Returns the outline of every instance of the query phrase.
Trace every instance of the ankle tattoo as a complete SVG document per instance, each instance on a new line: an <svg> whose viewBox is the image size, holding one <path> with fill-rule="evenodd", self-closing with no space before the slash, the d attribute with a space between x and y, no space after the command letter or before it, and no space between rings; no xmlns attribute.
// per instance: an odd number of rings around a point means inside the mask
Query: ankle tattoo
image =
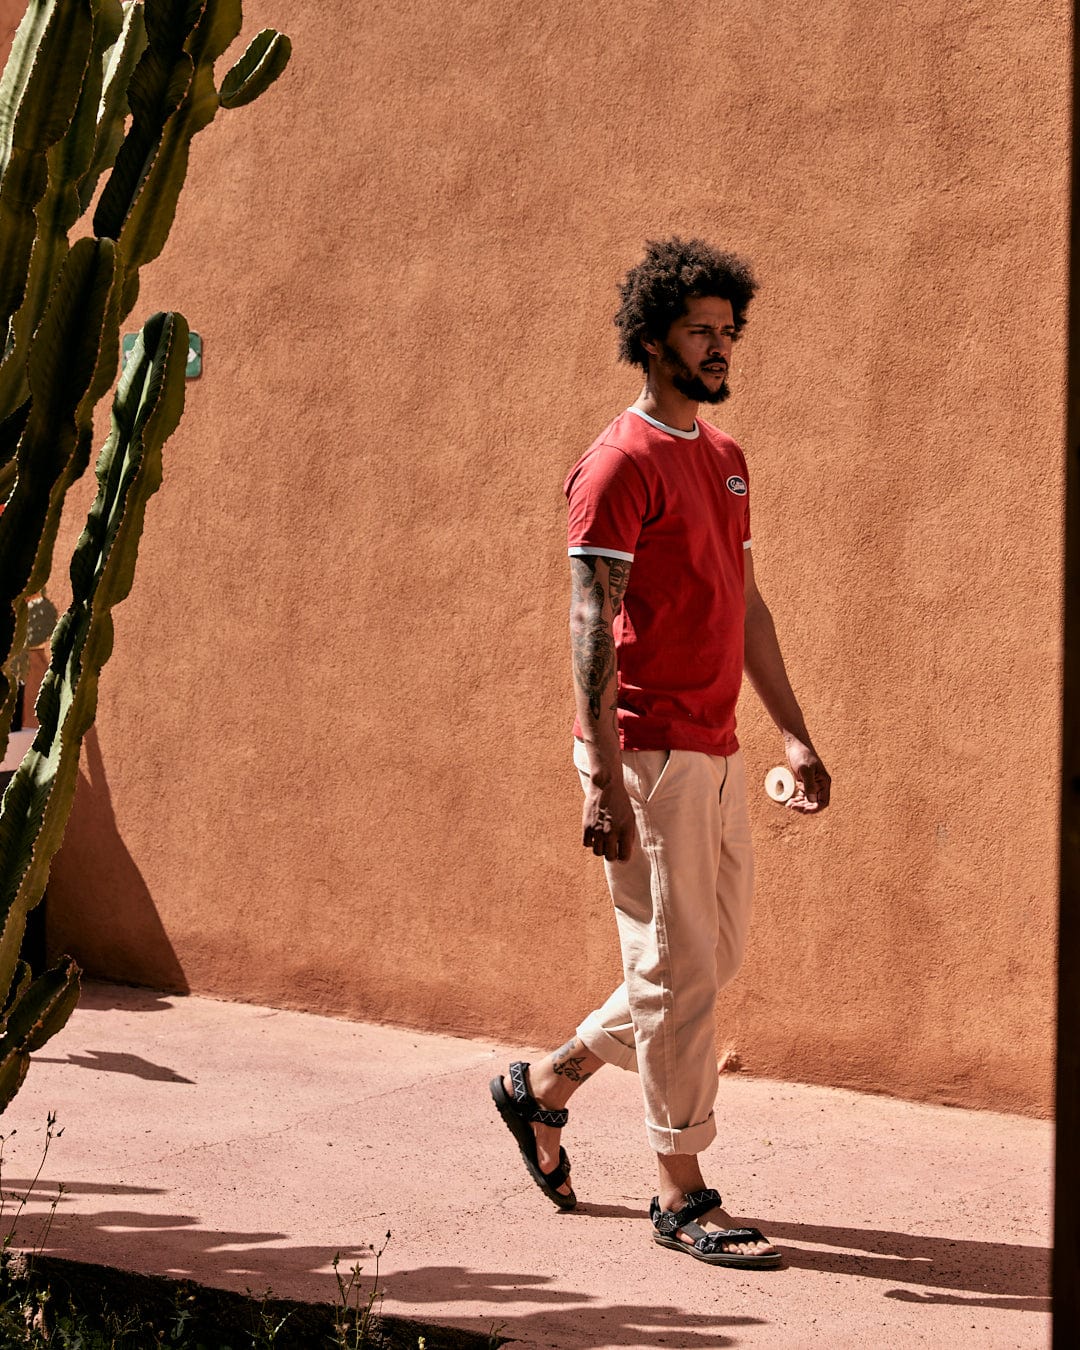
<svg viewBox="0 0 1080 1350"><path fill-rule="evenodd" d="M585 1055L583 1053L575 1054L578 1049L583 1050L576 1038L573 1038L552 1055L552 1069L555 1074L563 1077L575 1084L583 1083L591 1076L591 1072L584 1070Z"/></svg>

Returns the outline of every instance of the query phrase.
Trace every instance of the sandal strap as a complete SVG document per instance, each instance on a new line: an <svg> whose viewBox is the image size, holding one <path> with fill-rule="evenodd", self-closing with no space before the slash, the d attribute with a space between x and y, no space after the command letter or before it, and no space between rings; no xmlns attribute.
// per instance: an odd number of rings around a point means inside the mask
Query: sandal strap
<svg viewBox="0 0 1080 1350"><path fill-rule="evenodd" d="M756 1242L767 1242L763 1234L756 1228L739 1228L726 1230L716 1230L706 1233L694 1243L695 1247L705 1254L720 1254L726 1246Z"/></svg>
<svg viewBox="0 0 1080 1350"><path fill-rule="evenodd" d="M561 1148L559 1164L549 1172L541 1173L546 1184L556 1189L569 1179L570 1171L570 1162L565 1150Z"/></svg>
<svg viewBox="0 0 1080 1350"><path fill-rule="evenodd" d="M698 1218L712 1209L722 1206L722 1197L715 1189L709 1188L686 1195L684 1205L677 1213L679 1226Z"/></svg>
<svg viewBox="0 0 1080 1350"><path fill-rule="evenodd" d="M692 1224L698 1227L693 1221L722 1203L721 1197L717 1191L711 1188L691 1193L685 1197L685 1204L677 1211L662 1210L657 1197L653 1197L650 1207L650 1217L656 1231L664 1236L675 1236L680 1229Z"/></svg>
<svg viewBox="0 0 1080 1350"><path fill-rule="evenodd" d="M519 1108L519 1112L525 1120L542 1124L561 1129L566 1126L569 1116L568 1110L551 1110L540 1106L528 1089L526 1082L526 1074L529 1067L529 1062L511 1062L510 1069L510 1079L514 1098Z"/></svg>

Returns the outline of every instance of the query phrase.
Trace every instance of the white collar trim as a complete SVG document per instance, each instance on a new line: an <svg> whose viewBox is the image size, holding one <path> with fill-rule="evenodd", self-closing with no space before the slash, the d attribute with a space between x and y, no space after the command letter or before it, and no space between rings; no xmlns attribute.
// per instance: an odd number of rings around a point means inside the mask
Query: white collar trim
<svg viewBox="0 0 1080 1350"><path fill-rule="evenodd" d="M627 411L637 416L652 426L666 433L678 438L690 440L697 439L700 434L699 424L695 418L693 430L687 431L671 427L632 405Z"/></svg>

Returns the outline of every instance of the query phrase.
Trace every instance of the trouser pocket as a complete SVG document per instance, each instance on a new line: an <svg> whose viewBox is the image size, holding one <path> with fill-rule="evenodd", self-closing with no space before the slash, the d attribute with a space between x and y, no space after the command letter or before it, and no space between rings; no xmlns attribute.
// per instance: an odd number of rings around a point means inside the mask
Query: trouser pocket
<svg viewBox="0 0 1080 1350"><path fill-rule="evenodd" d="M624 782L629 794L644 805L648 805L659 793L669 772L674 752L669 750L623 751L623 762Z"/></svg>

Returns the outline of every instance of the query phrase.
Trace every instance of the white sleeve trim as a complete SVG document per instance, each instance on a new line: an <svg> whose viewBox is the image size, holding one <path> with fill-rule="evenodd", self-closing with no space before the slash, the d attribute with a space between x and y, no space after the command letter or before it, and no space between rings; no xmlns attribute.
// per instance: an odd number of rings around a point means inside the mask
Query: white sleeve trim
<svg viewBox="0 0 1080 1350"><path fill-rule="evenodd" d="M750 549L752 546L752 540L748 539L743 542L743 549Z"/></svg>
<svg viewBox="0 0 1080 1350"><path fill-rule="evenodd" d="M629 562L634 561L634 554L607 547L576 546L568 548L568 556L605 556Z"/></svg>

